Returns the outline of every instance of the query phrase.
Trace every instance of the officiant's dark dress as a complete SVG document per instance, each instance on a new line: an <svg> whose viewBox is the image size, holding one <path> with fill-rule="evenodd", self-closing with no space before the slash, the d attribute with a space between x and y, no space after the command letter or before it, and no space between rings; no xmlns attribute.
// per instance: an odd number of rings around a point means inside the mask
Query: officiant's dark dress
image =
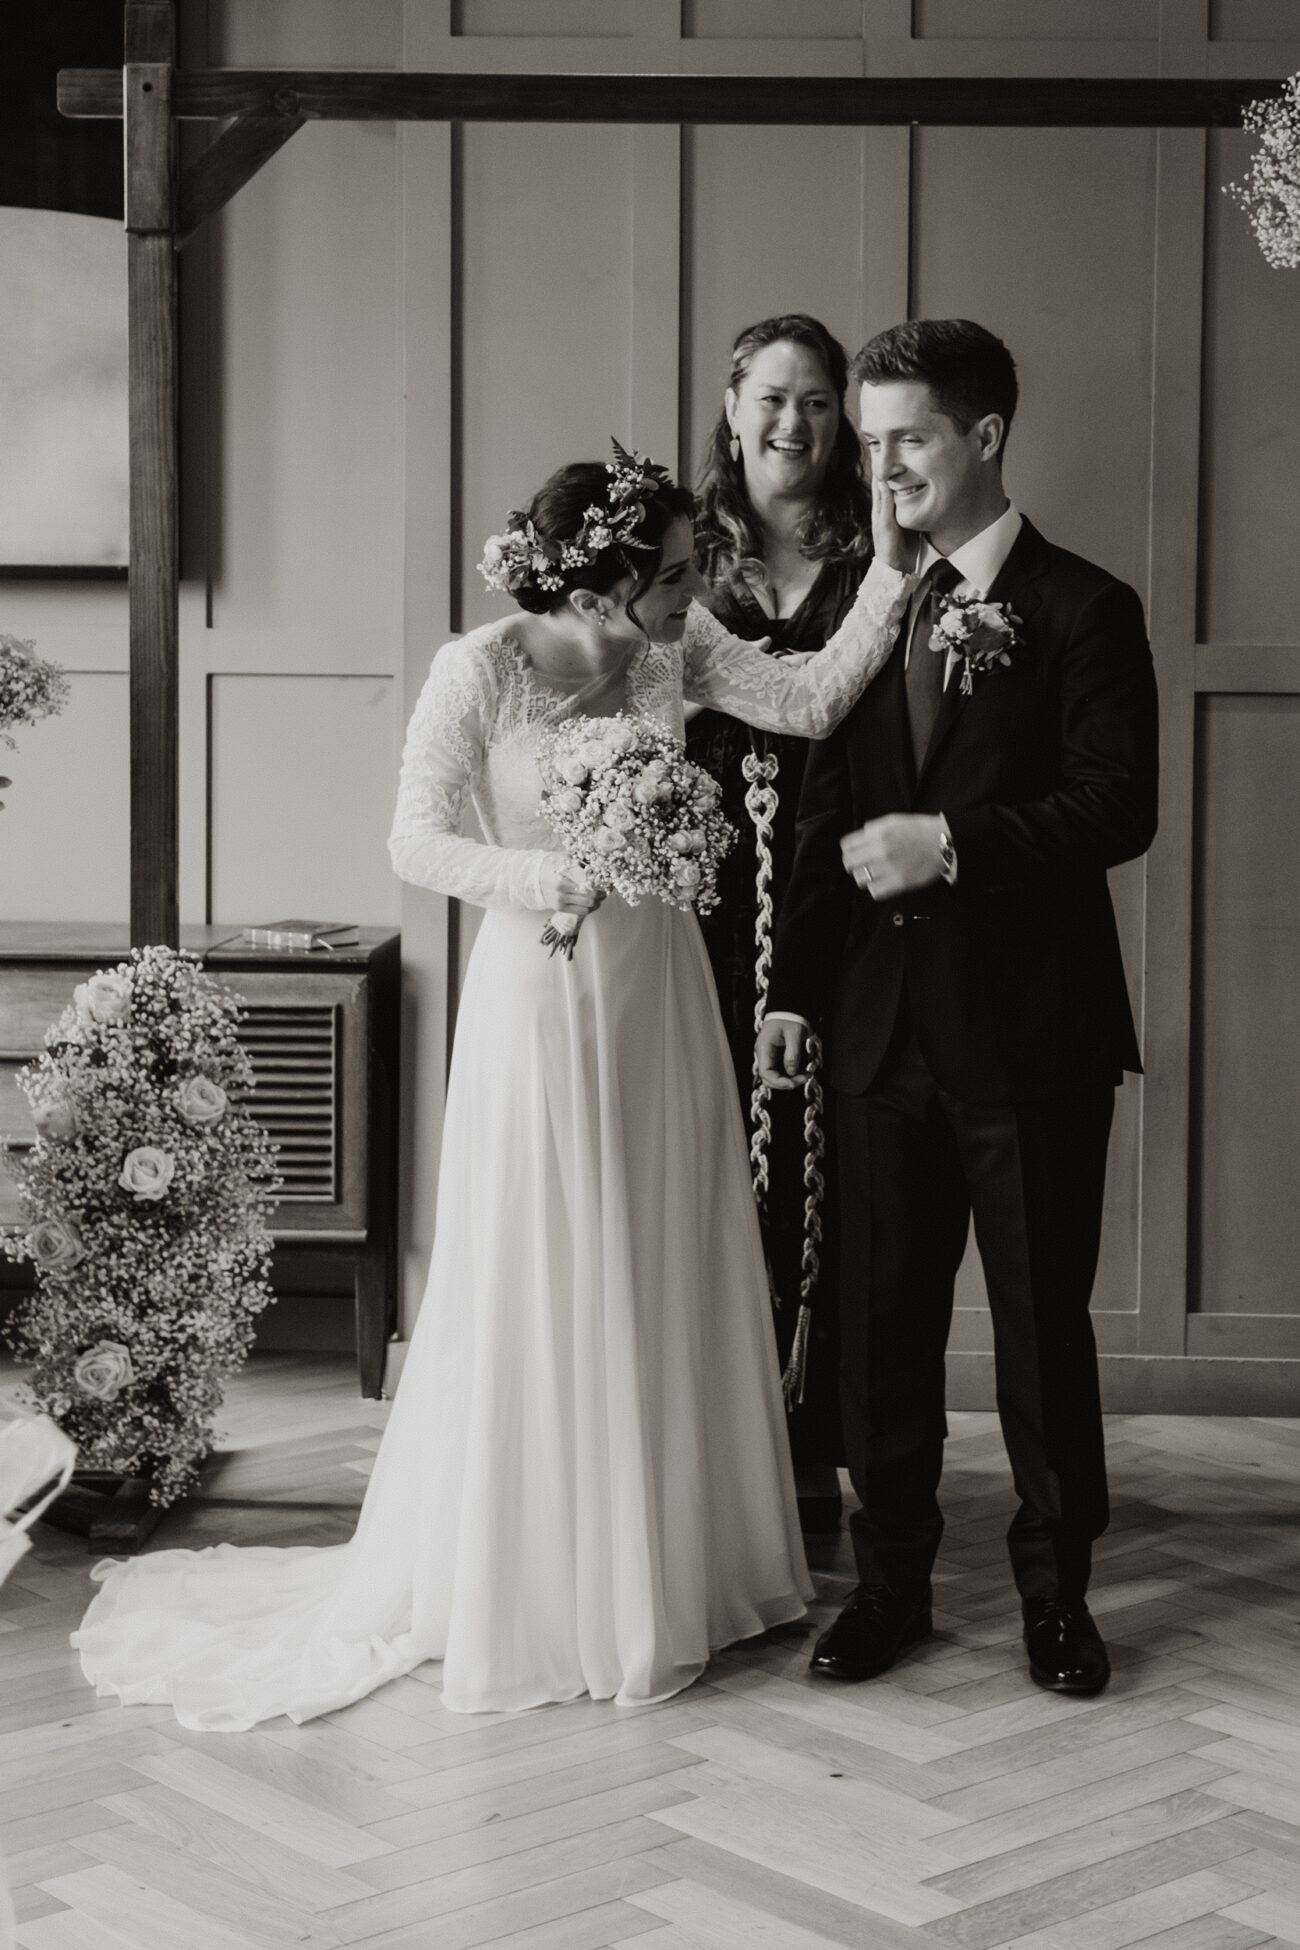
<svg viewBox="0 0 1300 1950"><path fill-rule="evenodd" d="M744 757L752 751L776 755L778 804L774 821L772 899L778 913L794 860L796 811L809 745L805 739L752 731L735 719L706 709L687 725L687 753L721 782L723 811L741 835L737 846L721 866L718 907L699 917L714 975L748 1132L752 1132L750 1110L755 1032L755 947L757 846L754 824L745 807ZM804 1400L788 1418L795 1465L838 1465L843 1460L838 1397L839 1339L837 1309L835 1174L828 1104L820 1277L810 1300L814 1313ZM799 1306L804 1225L804 1098L800 1092L773 1095L770 1188L762 1223L772 1285L779 1300L774 1319L782 1365L788 1358ZM751 593L715 583L714 565L707 553L698 564L713 590L710 606L726 628L749 641L771 637L771 655L820 650L847 614L870 560L827 561L798 609L787 617L771 618Z"/></svg>

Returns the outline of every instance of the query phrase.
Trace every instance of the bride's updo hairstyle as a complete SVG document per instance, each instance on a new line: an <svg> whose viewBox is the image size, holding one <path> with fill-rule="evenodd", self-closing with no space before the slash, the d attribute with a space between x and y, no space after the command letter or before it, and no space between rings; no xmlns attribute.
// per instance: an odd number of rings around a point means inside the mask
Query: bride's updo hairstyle
<svg viewBox="0 0 1300 1950"><path fill-rule="evenodd" d="M615 441L613 463L573 462L551 474L524 509L510 512L505 532L488 538L479 568L489 587L504 590L524 610L537 615L555 612L577 588L605 595L630 574L635 580L625 608L638 629L642 627L634 604L653 581L661 565L664 539L674 519L694 517L694 497L654 463L624 451Z"/></svg>

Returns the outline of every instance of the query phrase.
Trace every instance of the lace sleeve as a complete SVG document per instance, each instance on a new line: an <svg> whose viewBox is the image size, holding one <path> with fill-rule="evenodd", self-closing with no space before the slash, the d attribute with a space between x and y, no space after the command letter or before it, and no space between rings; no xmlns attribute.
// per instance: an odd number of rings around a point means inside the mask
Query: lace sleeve
<svg viewBox="0 0 1300 1950"><path fill-rule="evenodd" d="M395 872L408 882L482 906L546 911L548 904L542 892L542 875L563 863L560 853L500 847L461 835L460 826L466 794L473 795L483 764L486 737L492 720L496 680L489 664L472 640L447 644L437 654L408 728L389 849Z"/></svg>
<svg viewBox="0 0 1300 1950"><path fill-rule="evenodd" d="M825 647L802 665L793 666L732 635L698 603L691 603L684 639L683 689L686 700L709 706L762 729L812 738L826 738L837 726L889 657L902 614L919 578L897 571L874 559L847 617Z"/></svg>

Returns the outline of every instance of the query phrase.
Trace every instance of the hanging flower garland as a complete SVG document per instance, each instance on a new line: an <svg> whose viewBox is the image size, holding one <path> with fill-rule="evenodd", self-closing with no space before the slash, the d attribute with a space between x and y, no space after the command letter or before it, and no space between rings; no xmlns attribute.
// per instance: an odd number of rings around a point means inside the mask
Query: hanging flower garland
<svg viewBox="0 0 1300 1950"><path fill-rule="evenodd" d="M210 1446L224 1381L248 1353L256 1316L273 1297L268 1282L271 1242L266 1223L276 1184L273 1146L244 1102L253 1085L251 1061L236 1039L240 999L203 972L195 956L151 946L77 987L74 1001L46 1034L47 1051L18 1075L38 1133L26 1159L11 1163L27 1228L24 1236L3 1241L7 1257L34 1261L38 1287L10 1321L6 1335L28 1369L27 1393L77 1444L81 1468L149 1477L151 1502L165 1507L189 1489Z"/></svg>
<svg viewBox="0 0 1300 1950"><path fill-rule="evenodd" d="M1265 260L1275 268L1300 268L1300 72L1285 81L1280 98L1253 102L1243 112L1243 129L1260 137L1260 145L1252 157L1246 181L1227 184L1224 190L1247 212Z"/></svg>

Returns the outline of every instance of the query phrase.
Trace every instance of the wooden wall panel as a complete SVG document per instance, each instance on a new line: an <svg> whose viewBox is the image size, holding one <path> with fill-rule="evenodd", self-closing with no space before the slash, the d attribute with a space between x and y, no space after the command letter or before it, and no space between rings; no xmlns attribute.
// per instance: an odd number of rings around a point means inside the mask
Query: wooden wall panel
<svg viewBox="0 0 1300 1950"><path fill-rule="evenodd" d="M211 682L211 904L213 921L232 924L295 915L381 925L398 920L399 894L386 851L400 734L400 701L391 680L358 676L217 675Z"/></svg>
<svg viewBox="0 0 1300 1950"><path fill-rule="evenodd" d="M398 281L395 130L387 124L314 123L304 128L240 194L222 217L216 361L220 379L211 565L215 624L277 629L314 627L336 638L356 629L391 629L395 655L400 623L399 393L394 312Z"/></svg>
<svg viewBox="0 0 1300 1950"><path fill-rule="evenodd" d="M1296 39L1298 32L1296 0L1209 0L1209 37L1212 42L1239 43L1262 42L1283 42Z"/></svg>
<svg viewBox="0 0 1300 1950"><path fill-rule="evenodd" d="M633 0L548 0L540 7L535 0L452 0L451 32L460 37L501 37L522 36L607 38L632 34L634 13Z"/></svg>
<svg viewBox="0 0 1300 1950"><path fill-rule="evenodd" d="M128 704L126 671L69 669L71 697L64 714L20 730L17 753L0 748L0 772L14 779L14 786L0 791L5 804L0 850L0 912L6 919L126 921L129 913L128 776ZM46 654L65 662L47 632L38 647Z"/></svg>
<svg viewBox="0 0 1300 1950"><path fill-rule="evenodd" d="M468 628L513 606L485 589L476 569L484 539L558 466L570 460L608 458L610 435L629 439L632 270L631 232L633 132L628 128L478 125L463 131L463 277L461 303L463 362L460 412L461 604L453 626Z"/></svg>
<svg viewBox="0 0 1300 1950"><path fill-rule="evenodd" d="M1296 681L1300 684L1300 636L1295 595L1296 488L1300 466L1300 276L1268 267L1243 214L1217 187L1244 174L1249 150L1247 138L1226 132L1210 141L1207 197L1201 638L1212 643L1285 643L1297 646Z"/></svg>
<svg viewBox="0 0 1300 1950"><path fill-rule="evenodd" d="M861 343L863 328L863 134L851 129L755 129L708 126L687 131L683 197L686 211L683 466L693 472L723 399L732 341L742 327L788 309L807 311L819 317L853 354Z"/></svg>
<svg viewBox="0 0 1300 1950"><path fill-rule="evenodd" d="M213 11L214 49L209 58L222 65L257 67L294 66L320 68L388 67L401 65L403 25L403 0L367 0L360 6L353 0L273 0L223 0Z"/></svg>
<svg viewBox="0 0 1300 1950"><path fill-rule="evenodd" d="M682 29L684 38L743 40L794 37L805 39L858 39L862 31L863 8L860 0L684 0Z"/></svg>
<svg viewBox="0 0 1300 1950"><path fill-rule="evenodd" d="M1151 269L1154 240L1155 136L1148 131L922 129L916 132L912 306L915 316L970 316L1005 338L1018 363L1023 401L1009 441L1006 472L1009 491L1049 538L1079 551L1144 591L1149 532Z"/></svg>
<svg viewBox="0 0 1300 1950"><path fill-rule="evenodd" d="M1085 41L1114 40L1155 40L1159 25L1159 0L1088 0L1086 7L1077 0L913 0L914 35L921 40L970 40L993 39L1023 41L1059 39Z"/></svg>
<svg viewBox="0 0 1300 1950"><path fill-rule="evenodd" d="M1300 696L1228 696L1203 699L1198 722L1199 860L1194 1004L1193 1303L1203 1313L1300 1316L1300 1200L1296 1195L1296 1164L1300 1149L1300 886L1290 837L1300 826Z"/></svg>

